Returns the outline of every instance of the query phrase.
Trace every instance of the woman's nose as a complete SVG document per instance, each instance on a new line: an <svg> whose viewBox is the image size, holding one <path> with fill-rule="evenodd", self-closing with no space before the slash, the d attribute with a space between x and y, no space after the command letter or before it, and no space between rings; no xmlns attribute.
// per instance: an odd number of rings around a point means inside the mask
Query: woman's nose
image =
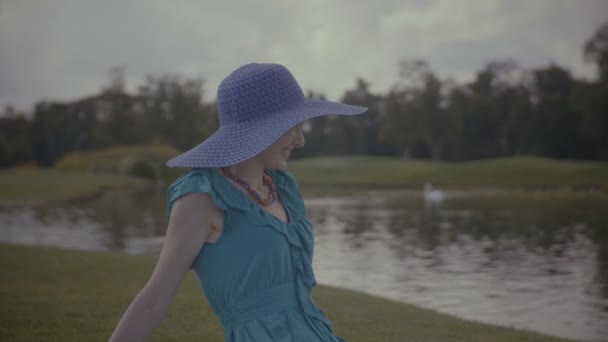
<svg viewBox="0 0 608 342"><path fill-rule="evenodd" d="M296 136L293 143L295 144L293 145L299 148L303 147L305 144L305 139L303 133L302 128L299 124L297 128L296 126Z"/></svg>

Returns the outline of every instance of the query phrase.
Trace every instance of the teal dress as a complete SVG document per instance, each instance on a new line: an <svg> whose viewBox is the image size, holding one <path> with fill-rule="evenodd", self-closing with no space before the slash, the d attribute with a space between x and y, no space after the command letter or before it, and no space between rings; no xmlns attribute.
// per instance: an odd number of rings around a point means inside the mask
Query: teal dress
<svg viewBox="0 0 608 342"><path fill-rule="evenodd" d="M317 341L345 341L333 333L330 322L321 310L312 302L311 291L316 282L312 267L314 237L311 225L305 217L304 203L293 177L286 171L266 171L272 178L289 218L289 223L284 223L257 204L214 169L195 169L175 181L168 189L168 208L169 216L174 201L186 193L208 193L216 204L224 213L224 223L222 237L216 243L206 243L190 266L195 270L210 305L219 318L224 329L225 341L235 342L254 341L310 342Z"/></svg>

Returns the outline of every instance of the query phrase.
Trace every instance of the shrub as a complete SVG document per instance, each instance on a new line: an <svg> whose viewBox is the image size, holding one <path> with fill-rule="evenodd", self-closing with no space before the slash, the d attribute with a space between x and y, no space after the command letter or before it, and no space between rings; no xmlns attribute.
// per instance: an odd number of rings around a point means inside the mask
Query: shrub
<svg viewBox="0 0 608 342"><path fill-rule="evenodd" d="M149 161L143 160L136 160L129 169L127 173L134 176L139 177L150 179L157 179L158 175L157 168L158 170L158 166Z"/></svg>
<svg viewBox="0 0 608 342"><path fill-rule="evenodd" d="M55 164L55 169L65 172L87 172L98 173L127 174L149 179L157 179L161 178L167 180L167 175L172 174L165 169L165 161L178 154L178 151L166 145L155 144L155 145L117 146L93 151L71 153L65 156Z"/></svg>

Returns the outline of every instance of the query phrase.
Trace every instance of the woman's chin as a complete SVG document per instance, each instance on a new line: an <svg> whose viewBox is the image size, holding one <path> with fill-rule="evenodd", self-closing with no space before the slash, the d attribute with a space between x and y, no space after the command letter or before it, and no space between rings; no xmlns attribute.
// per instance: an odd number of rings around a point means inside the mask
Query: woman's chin
<svg viewBox="0 0 608 342"><path fill-rule="evenodd" d="M287 168L287 161L285 160L277 162L276 162L266 167L266 169L279 170L286 170Z"/></svg>

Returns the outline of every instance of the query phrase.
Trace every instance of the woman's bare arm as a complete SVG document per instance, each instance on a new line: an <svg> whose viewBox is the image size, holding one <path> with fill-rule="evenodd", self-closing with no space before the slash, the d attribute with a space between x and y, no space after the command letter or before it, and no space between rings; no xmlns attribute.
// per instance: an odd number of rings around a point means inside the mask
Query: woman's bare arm
<svg viewBox="0 0 608 342"><path fill-rule="evenodd" d="M209 236L213 229L211 222L213 217L218 211L208 194L190 193L180 198L174 203L162 249L153 273L143 288L134 299L121 319L110 339L111 342L128 341L144 341L154 330L166 314L173 301L176 292L187 273L190 265Z"/></svg>

